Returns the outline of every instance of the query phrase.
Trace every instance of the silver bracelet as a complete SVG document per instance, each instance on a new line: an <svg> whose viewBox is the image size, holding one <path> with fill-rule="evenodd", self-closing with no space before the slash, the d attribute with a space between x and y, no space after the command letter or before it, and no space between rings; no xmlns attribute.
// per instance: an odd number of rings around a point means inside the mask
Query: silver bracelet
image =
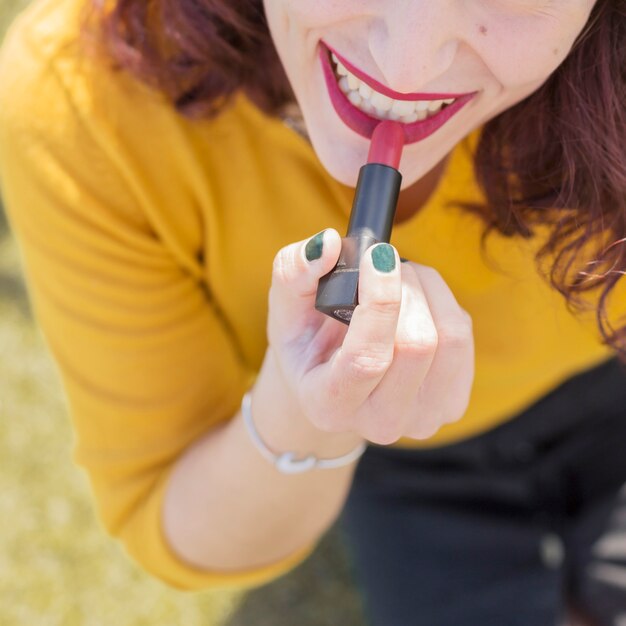
<svg viewBox="0 0 626 626"><path fill-rule="evenodd" d="M253 423L251 409L251 394L249 390L244 394L241 405L241 411L247 428L255 445L264 457L275 466L278 471L285 474L296 474L315 469L332 469L346 465L358 459L366 450L367 445L365 441L352 451L340 457L331 459L319 459L312 454L302 459L296 459L293 451L284 452L278 454L269 449L262 440Z"/></svg>

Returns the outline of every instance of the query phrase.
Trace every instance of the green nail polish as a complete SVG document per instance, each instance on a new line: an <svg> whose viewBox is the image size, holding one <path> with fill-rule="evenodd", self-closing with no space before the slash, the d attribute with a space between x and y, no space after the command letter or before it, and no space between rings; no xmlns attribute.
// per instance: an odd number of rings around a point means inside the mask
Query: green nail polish
<svg viewBox="0 0 626 626"><path fill-rule="evenodd" d="M317 234L308 241L305 248L305 255L308 261L310 262L320 258L322 256L323 242L324 231Z"/></svg>
<svg viewBox="0 0 626 626"><path fill-rule="evenodd" d="M386 243L384 243L374 247L372 251L372 261L375 268L376 269L381 272L388 273L394 270L396 264L394 251L392 246Z"/></svg>

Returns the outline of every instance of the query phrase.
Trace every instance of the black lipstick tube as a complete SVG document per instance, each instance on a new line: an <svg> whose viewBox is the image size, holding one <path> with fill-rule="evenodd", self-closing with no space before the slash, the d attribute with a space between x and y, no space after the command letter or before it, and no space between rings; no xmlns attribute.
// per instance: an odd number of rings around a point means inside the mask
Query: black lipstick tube
<svg viewBox="0 0 626 626"><path fill-rule="evenodd" d="M360 169L346 237L342 238L342 249L336 266L319 280L316 298L315 309L348 325L358 302L359 267L362 256L369 247L380 242L389 242L402 180L400 172L392 166L379 163L367 163Z"/></svg>

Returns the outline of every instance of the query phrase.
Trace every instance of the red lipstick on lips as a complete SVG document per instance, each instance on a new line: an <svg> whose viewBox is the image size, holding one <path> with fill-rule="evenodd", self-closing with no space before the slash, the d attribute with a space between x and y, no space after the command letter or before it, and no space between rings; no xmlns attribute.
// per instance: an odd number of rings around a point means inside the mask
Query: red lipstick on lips
<svg viewBox="0 0 626 626"><path fill-rule="evenodd" d="M391 121L381 121L374 129L367 162L360 170L351 212L347 235L342 240L342 249L336 266L319 281L316 298L315 309L349 325L354 310L358 304L358 284L360 260L367 249L378 242L389 242L399 194L402 178L398 168L405 139L403 124Z"/></svg>
<svg viewBox="0 0 626 626"><path fill-rule="evenodd" d="M432 100L444 100L463 97L468 94L419 93L404 93L395 91L386 86L363 72L349 62L332 48L324 44L323 45L339 59L342 65L351 73L377 91L393 99L398 100L414 101L421 100L427 101Z"/></svg>
<svg viewBox="0 0 626 626"><path fill-rule="evenodd" d="M324 76L331 102L338 115L347 126L362 136L369 139L381 120L365 113L350 103L346 96L339 88L329 54L333 52L345 67L352 73L375 90L396 100L426 101L431 100L441 100L455 98L454 102L444 108L437 114L424 120L402 125L405 135L405 143L410 144L424 139L435 132L469 102L475 96L477 92L462 94L420 93L401 93L390 89L356 68L324 43L320 41L320 59Z"/></svg>

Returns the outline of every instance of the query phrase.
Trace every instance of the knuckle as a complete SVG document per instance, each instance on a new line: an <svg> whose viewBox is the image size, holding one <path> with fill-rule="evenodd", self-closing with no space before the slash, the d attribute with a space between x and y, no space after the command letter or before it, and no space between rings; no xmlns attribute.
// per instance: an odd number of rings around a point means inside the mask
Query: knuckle
<svg viewBox="0 0 626 626"><path fill-rule="evenodd" d="M422 333L413 339L399 342L396 347L399 353L406 354L404 355L419 357L432 356L437 350L439 343L439 335L435 332L430 333Z"/></svg>
<svg viewBox="0 0 626 626"><path fill-rule="evenodd" d="M389 299L385 300L370 301L365 307L367 311L376 315L377 317L385 319L394 319L399 315L400 309L400 299Z"/></svg>
<svg viewBox="0 0 626 626"><path fill-rule="evenodd" d="M433 267L424 265L417 264L416 266L418 271L423 275L432 277L434 279L439 281L443 281L443 278L438 270Z"/></svg>
<svg viewBox="0 0 626 626"><path fill-rule="evenodd" d="M439 327L438 332L439 343L442 347L451 348L464 348L471 344L473 337L472 329L465 319L457 319L444 323Z"/></svg>
<svg viewBox="0 0 626 626"><path fill-rule="evenodd" d="M353 378L364 379L376 378L384 374L388 369L392 362L392 354L389 350L377 351L368 350L354 353L350 355L347 360L347 374Z"/></svg>
<svg viewBox="0 0 626 626"><path fill-rule="evenodd" d="M462 410L452 413L447 417L444 419L444 423L447 424L452 424L458 422L463 416L467 407L464 407Z"/></svg>
<svg viewBox="0 0 626 626"><path fill-rule="evenodd" d="M460 420L465 414L469 405L470 397L470 393L460 393L452 396L446 419L444 423L454 423Z"/></svg>
<svg viewBox="0 0 626 626"><path fill-rule="evenodd" d="M432 428L426 430L426 431L422 436L421 438L425 440L430 438L436 435L439 431L441 427L441 425L437 425L433 427L430 427Z"/></svg>
<svg viewBox="0 0 626 626"><path fill-rule="evenodd" d="M380 445L389 445L395 443L401 438L402 434L398 432L398 430L396 426L392 424L387 424L381 423L374 428L364 429L363 436L373 443Z"/></svg>
<svg viewBox="0 0 626 626"><path fill-rule="evenodd" d="M428 439L436 434L440 429L442 424L436 423L431 423L427 424L423 424L416 427L412 430L409 436L414 439L421 440Z"/></svg>

